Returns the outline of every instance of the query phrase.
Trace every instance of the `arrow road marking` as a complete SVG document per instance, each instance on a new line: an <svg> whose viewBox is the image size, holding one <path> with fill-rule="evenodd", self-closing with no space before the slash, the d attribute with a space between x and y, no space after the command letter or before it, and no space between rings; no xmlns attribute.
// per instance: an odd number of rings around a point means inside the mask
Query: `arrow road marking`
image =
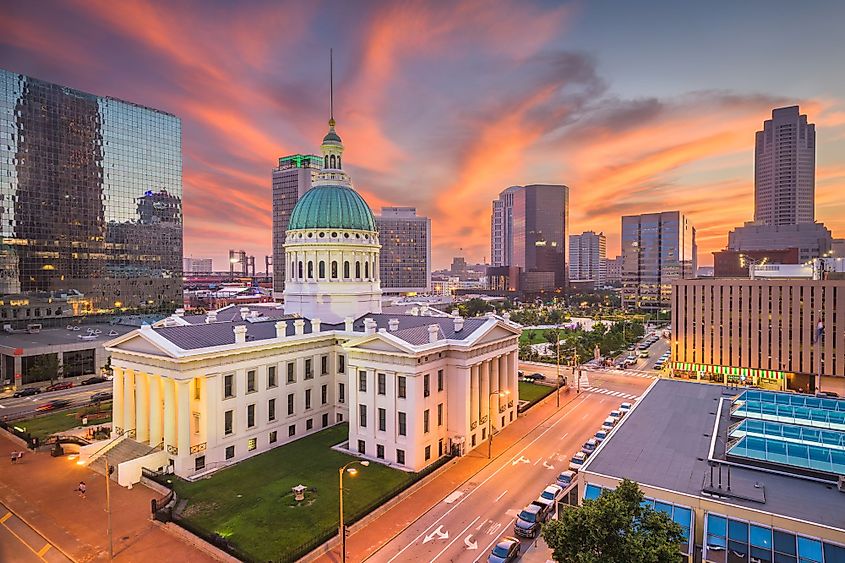
<svg viewBox="0 0 845 563"><path fill-rule="evenodd" d="M472 538L472 534L468 535L464 538L464 543L467 549L470 550L474 550L478 549L478 545L477 541L470 541L470 538Z"/></svg>
<svg viewBox="0 0 845 563"><path fill-rule="evenodd" d="M505 490L496 498L494 502L498 502L508 491L509 490Z"/></svg>
<svg viewBox="0 0 845 563"><path fill-rule="evenodd" d="M454 544L456 540L463 536L464 533L480 519L480 516L477 516L474 520L467 525L461 532L456 535L454 539L447 544L441 551L430 560L430 563L432 563L439 557L444 553ZM470 534L464 539L465 543L472 534ZM448 538L448 532L447 535Z"/></svg>
<svg viewBox="0 0 845 563"><path fill-rule="evenodd" d="M545 461L543 461L543 466L547 469L554 469L554 466L549 464Z"/></svg>
<svg viewBox="0 0 845 563"><path fill-rule="evenodd" d="M443 526L441 525L430 534L425 536L422 543L425 544L432 540L436 535L440 539L444 540L449 538L448 531L444 532L442 530Z"/></svg>
<svg viewBox="0 0 845 563"><path fill-rule="evenodd" d="M523 463L530 464L530 459L527 458L523 456L520 456L519 458L512 461L512 466L514 466L518 464L519 463Z"/></svg>

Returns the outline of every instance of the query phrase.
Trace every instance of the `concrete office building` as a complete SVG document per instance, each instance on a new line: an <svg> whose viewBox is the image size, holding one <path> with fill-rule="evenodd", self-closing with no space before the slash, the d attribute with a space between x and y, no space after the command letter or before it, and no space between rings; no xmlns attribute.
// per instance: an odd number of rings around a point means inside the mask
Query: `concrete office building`
<svg viewBox="0 0 845 563"><path fill-rule="evenodd" d="M731 250L725 250L714 252L714 277L720 278L729 277L749 277L749 267L754 264L762 263L771 264L800 264L798 248L787 248L774 250L748 250L743 252Z"/></svg>
<svg viewBox="0 0 845 563"><path fill-rule="evenodd" d="M622 270L623 258L621 255L614 258L606 260L606 282L607 284L616 286L621 285L622 279Z"/></svg>
<svg viewBox="0 0 845 563"><path fill-rule="evenodd" d="M742 253L767 251L775 249L798 248L799 261L805 261L823 256L832 250L833 238L831 232L821 223L805 223L789 225L763 225L750 222L729 232L728 239L728 250Z"/></svg>
<svg viewBox="0 0 845 563"><path fill-rule="evenodd" d="M721 386L658 379L617 425L577 473L577 493L566 498L593 499L618 485L624 477L638 483L650 507L667 514L682 529L681 561L717 563L759 562L798 563L839 563L845 560L845 494L837 490L837 477L845 473L845 456L839 446L845 439L845 424L841 424L845 401L759 390L731 391Z"/></svg>
<svg viewBox="0 0 845 563"><path fill-rule="evenodd" d="M672 304L672 368L675 376L739 384L744 383L769 388L811 391L815 389L815 374L845 377L845 279L767 278L755 275L755 279L717 279L676 280L673 285ZM761 268L795 269L801 266L775 266ZM820 321L823 328L822 339L816 338ZM798 275L808 275L801 270Z"/></svg>
<svg viewBox="0 0 845 563"><path fill-rule="evenodd" d="M22 328L29 324L62 324L65 318L131 312L173 312L181 303L182 237L182 182L181 121L172 114L109 97L98 96L26 76L0 70L0 225L0 321Z"/></svg>
<svg viewBox="0 0 845 563"><path fill-rule="evenodd" d="M196 258L190 257L188 258L183 258L183 271L185 274L206 273L213 273L213 262L211 258Z"/></svg>
<svg viewBox="0 0 845 563"><path fill-rule="evenodd" d="M684 214L678 211L627 216L622 216L622 261L623 307L654 311L669 308L673 281L686 278L693 278L697 269L697 249L695 239L695 229Z"/></svg>
<svg viewBox="0 0 845 563"><path fill-rule="evenodd" d="M512 260L513 250L513 240L510 235L513 223L513 202L514 194L522 188L519 186L513 186L501 192L498 199L493 201L491 220L491 267L509 266Z"/></svg>
<svg viewBox="0 0 845 563"><path fill-rule="evenodd" d="M284 290L285 277L284 246L288 226L293 208L306 191L310 189L317 176L322 164L322 157L315 155L295 154L279 158L278 167L272 170L273 232L272 236L273 254L273 297L281 300Z"/></svg>
<svg viewBox="0 0 845 563"><path fill-rule="evenodd" d="M431 220L427 217L417 216L415 207L383 207L381 215L375 216L381 244L380 258L381 285L383 293L405 294L410 293L426 293L431 291Z"/></svg>
<svg viewBox="0 0 845 563"><path fill-rule="evenodd" d="M606 284L607 270L606 245L606 238L604 234L588 231L578 235L570 235L569 240L569 281L581 281L592 280L597 288Z"/></svg>

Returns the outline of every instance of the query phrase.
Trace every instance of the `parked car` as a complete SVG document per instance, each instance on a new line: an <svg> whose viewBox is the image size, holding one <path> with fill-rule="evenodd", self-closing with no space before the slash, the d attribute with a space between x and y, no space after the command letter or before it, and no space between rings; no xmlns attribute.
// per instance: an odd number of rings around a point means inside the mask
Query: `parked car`
<svg viewBox="0 0 845 563"><path fill-rule="evenodd" d="M632 344L627 347L628 352L629 351L632 351L636 349L636 345L634 344Z"/></svg>
<svg viewBox="0 0 845 563"><path fill-rule="evenodd" d="M547 506L534 502L522 510L517 517L514 526L514 533L519 536L531 538L537 537L540 532L542 523L545 522L549 513Z"/></svg>
<svg viewBox="0 0 845 563"><path fill-rule="evenodd" d="M624 414L621 410L617 409L613 410L609 413L609 417L613 417L617 419L617 421L622 418L623 414Z"/></svg>
<svg viewBox="0 0 845 563"><path fill-rule="evenodd" d="M632 403L628 402L623 402L622 404L621 402L619 409L623 414L627 414L631 409L633 407Z"/></svg>
<svg viewBox="0 0 845 563"><path fill-rule="evenodd" d="M556 484L564 489L568 487L573 481L575 477L576 473L573 471L568 470L560 473L557 477Z"/></svg>
<svg viewBox="0 0 845 563"><path fill-rule="evenodd" d="M46 387L44 390L46 392L59 390L73 388L73 382L67 381L62 381L57 383L56 383Z"/></svg>
<svg viewBox="0 0 845 563"><path fill-rule="evenodd" d="M595 434L594 438L600 443L605 439L607 438L609 431L604 429L598 430Z"/></svg>
<svg viewBox="0 0 845 563"><path fill-rule="evenodd" d="M26 388L23 388L16 391L13 395L13 397L26 397L35 395L41 393L40 389L36 387L30 387Z"/></svg>
<svg viewBox="0 0 845 563"><path fill-rule="evenodd" d="M529 379L533 381L538 381L545 380L546 376L538 372L536 372L526 376L526 379Z"/></svg>
<svg viewBox="0 0 845 563"><path fill-rule="evenodd" d="M506 536L501 538L493 548L487 559L488 563L509 563L518 559L520 554L521 546L520 540L514 537Z"/></svg>
<svg viewBox="0 0 845 563"><path fill-rule="evenodd" d="M582 447L581 452L585 453L588 456L592 454L596 449L600 443L594 438L590 438Z"/></svg>
<svg viewBox="0 0 845 563"><path fill-rule="evenodd" d="M100 376L93 376L81 381L81 385L87 385L101 383L105 382L108 380L104 377Z"/></svg>
<svg viewBox="0 0 845 563"><path fill-rule="evenodd" d="M100 391L102 392L95 393L90 397L91 402L101 402L111 400L113 399L113 393L110 391Z"/></svg>
<svg viewBox="0 0 845 563"><path fill-rule="evenodd" d="M556 484L551 484L546 487L541 494L538 500L542 499L547 500L553 503L560 499L562 495L563 491L562 487Z"/></svg>
<svg viewBox="0 0 845 563"><path fill-rule="evenodd" d="M72 401L65 399L54 399L37 407L36 410L39 411L50 411L59 409L69 405Z"/></svg>
<svg viewBox="0 0 845 563"><path fill-rule="evenodd" d="M816 397L823 398L837 398L839 397L838 393L830 391L819 391L816 393Z"/></svg>
<svg viewBox="0 0 845 563"><path fill-rule="evenodd" d="M612 430L615 425L617 421L618 420L612 417L607 417L604 421L601 428L608 431Z"/></svg>
<svg viewBox="0 0 845 563"><path fill-rule="evenodd" d="M580 469L583 465L587 458L587 455L580 451L575 453L571 459L569 465L569 469L576 471Z"/></svg>

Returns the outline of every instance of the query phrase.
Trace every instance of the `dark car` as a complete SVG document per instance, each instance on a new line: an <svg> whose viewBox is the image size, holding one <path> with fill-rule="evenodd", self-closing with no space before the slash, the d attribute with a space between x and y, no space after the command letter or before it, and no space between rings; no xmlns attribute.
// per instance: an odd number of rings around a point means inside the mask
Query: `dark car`
<svg viewBox="0 0 845 563"><path fill-rule="evenodd" d="M103 392L94 393L91 397L91 402L99 402L111 400L113 399L113 393L110 391L101 391Z"/></svg>
<svg viewBox="0 0 845 563"><path fill-rule="evenodd" d="M548 507L533 503L523 509L518 515L514 527L514 533L519 536L531 538L537 537L540 532L542 523L547 519L548 511Z"/></svg>
<svg viewBox="0 0 845 563"><path fill-rule="evenodd" d="M81 381L81 385L87 385L101 383L105 382L108 380L104 377L100 376L93 376Z"/></svg>
<svg viewBox="0 0 845 563"><path fill-rule="evenodd" d="M46 392L67 389L73 388L73 383L68 381L68 382L63 381L50 385L43 390Z"/></svg>
<svg viewBox="0 0 845 563"><path fill-rule="evenodd" d="M535 381L545 380L546 376L538 372L536 372L525 377L528 379Z"/></svg>
<svg viewBox="0 0 845 563"><path fill-rule="evenodd" d="M69 405L72 401L65 399L55 399L43 404L36 408L37 411L50 411L62 408Z"/></svg>
<svg viewBox="0 0 845 563"><path fill-rule="evenodd" d="M40 389L33 387L28 387L30 388L25 388L17 390L13 395L13 397L23 397L32 396L40 393Z"/></svg>
<svg viewBox="0 0 845 563"><path fill-rule="evenodd" d="M506 563L516 561L520 554L521 545L518 538L505 536L501 538L499 542L495 545L487 559L488 563Z"/></svg>
<svg viewBox="0 0 845 563"><path fill-rule="evenodd" d="M819 391L816 393L816 397L823 398L837 398L839 397L838 393L830 391Z"/></svg>

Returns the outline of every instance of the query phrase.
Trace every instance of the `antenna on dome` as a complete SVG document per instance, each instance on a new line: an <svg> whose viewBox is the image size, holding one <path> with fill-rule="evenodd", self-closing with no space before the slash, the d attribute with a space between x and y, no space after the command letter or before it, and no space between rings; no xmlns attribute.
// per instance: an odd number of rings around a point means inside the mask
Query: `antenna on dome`
<svg viewBox="0 0 845 563"><path fill-rule="evenodd" d="M335 126L335 121L333 117L333 50L334 49L330 48L330 123L329 121L330 126Z"/></svg>

